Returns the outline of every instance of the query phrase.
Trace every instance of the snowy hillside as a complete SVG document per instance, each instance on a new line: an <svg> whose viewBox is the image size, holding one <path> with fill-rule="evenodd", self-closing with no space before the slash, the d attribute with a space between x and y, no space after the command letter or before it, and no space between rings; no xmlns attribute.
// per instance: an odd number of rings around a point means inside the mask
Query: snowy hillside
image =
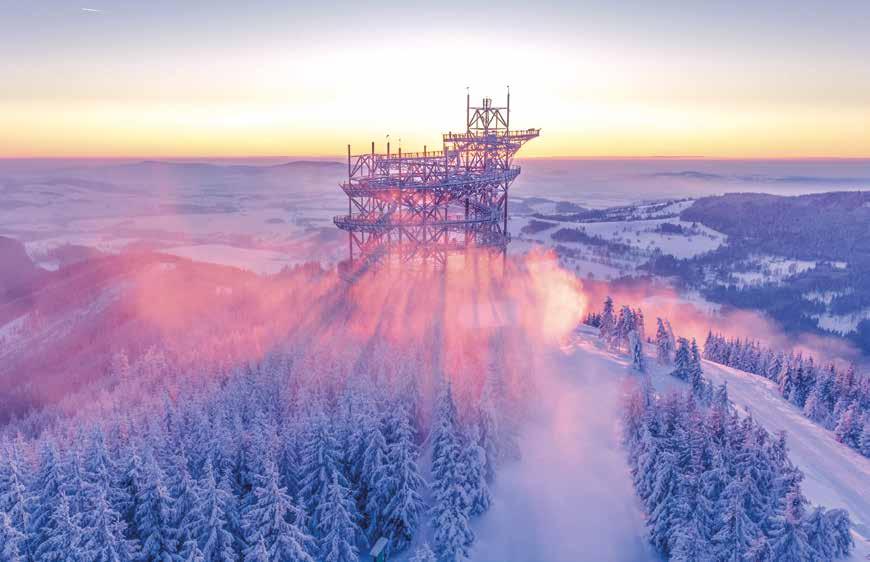
<svg viewBox="0 0 870 562"><path fill-rule="evenodd" d="M870 496L866 493L870 484L870 460L836 441L833 434L810 421L797 408L780 397L773 382L757 376L704 360L703 367L705 377L715 384L727 383L729 396L741 412L750 412L754 419L771 432L786 430L791 460L804 472L803 490L810 502L833 508L838 507L848 510L852 519L855 548L850 560L865 560L870 553ZM626 359L603 349L594 330L583 329L573 345L579 366L593 358L599 369L603 370L616 381L637 378L637 374L630 374ZM669 375L671 368L655 365L648 348L649 361L648 366L656 391L662 392L685 387L685 383Z"/></svg>

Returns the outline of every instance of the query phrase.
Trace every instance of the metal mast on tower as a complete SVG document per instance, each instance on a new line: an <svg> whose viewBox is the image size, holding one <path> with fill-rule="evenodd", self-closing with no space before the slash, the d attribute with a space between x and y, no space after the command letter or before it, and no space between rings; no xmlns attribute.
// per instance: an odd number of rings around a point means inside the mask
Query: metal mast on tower
<svg viewBox="0 0 870 562"><path fill-rule="evenodd" d="M451 252L466 250L470 247L489 248L504 251L509 240L507 225L509 187L520 172L520 167L512 165L513 157L523 144L539 135L541 129L510 130L510 92L505 107L495 107L490 98L484 98L480 106L472 107L468 95L466 107L466 129L462 133L444 133L442 151L402 152L392 153L389 141L385 153L376 153L374 142L368 154L352 155L348 144L348 180L340 185L348 197L348 214L334 217L335 225L348 232L350 261L397 260L401 262L415 261L434 262L443 266Z"/></svg>

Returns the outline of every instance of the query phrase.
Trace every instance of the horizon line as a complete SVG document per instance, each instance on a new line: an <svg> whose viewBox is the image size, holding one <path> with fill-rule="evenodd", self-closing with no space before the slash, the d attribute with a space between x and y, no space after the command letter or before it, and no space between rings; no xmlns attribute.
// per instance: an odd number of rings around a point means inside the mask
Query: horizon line
<svg viewBox="0 0 870 562"><path fill-rule="evenodd" d="M340 154L328 155L187 155L67 155L45 156L40 155L30 156L0 156L0 161L21 161L94 160L177 161L184 160L245 160L264 159L297 161L301 160L314 160L344 162L347 156ZM801 156L721 156L699 155L549 155L545 156L535 155L533 156L515 156L516 160L593 160L597 161L608 160L698 160L721 161L857 161L870 160L870 155L860 156L821 156L817 155Z"/></svg>

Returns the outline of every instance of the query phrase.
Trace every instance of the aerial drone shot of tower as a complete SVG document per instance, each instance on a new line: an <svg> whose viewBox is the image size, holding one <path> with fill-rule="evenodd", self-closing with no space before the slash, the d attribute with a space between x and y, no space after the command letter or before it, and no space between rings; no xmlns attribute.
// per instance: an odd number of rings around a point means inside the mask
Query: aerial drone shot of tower
<svg viewBox="0 0 870 562"><path fill-rule="evenodd" d="M520 174L520 167L512 165L513 157L523 144L539 135L540 129L510 130L510 95L508 91L506 106L495 107L490 98L484 98L480 106L472 107L467 96L465 131L444 133L442 150L415 152L392 152L388 141L386 153L377 154L373 142L370 153L353 155L348 144L348 180L340 185L348 197L348 214L335 217L335 225L348 232L349 264L369 265L382 262L413 263L444 265L451 253L464 252L471 248L482 248L504 253L508 242L508 194L511 183Z"/></svg>

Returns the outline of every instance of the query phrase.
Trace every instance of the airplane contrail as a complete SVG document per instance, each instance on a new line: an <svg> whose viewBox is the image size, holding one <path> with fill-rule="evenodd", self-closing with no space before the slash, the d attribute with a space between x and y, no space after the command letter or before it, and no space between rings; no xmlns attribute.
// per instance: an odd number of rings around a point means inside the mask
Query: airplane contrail
<svg viewBox="0 0 870 562"><path fill-rule="evenodd" d="M96 9L83 7L82 6L81 11L95 13L102 13L102 10L98 9Z"/></svg>

